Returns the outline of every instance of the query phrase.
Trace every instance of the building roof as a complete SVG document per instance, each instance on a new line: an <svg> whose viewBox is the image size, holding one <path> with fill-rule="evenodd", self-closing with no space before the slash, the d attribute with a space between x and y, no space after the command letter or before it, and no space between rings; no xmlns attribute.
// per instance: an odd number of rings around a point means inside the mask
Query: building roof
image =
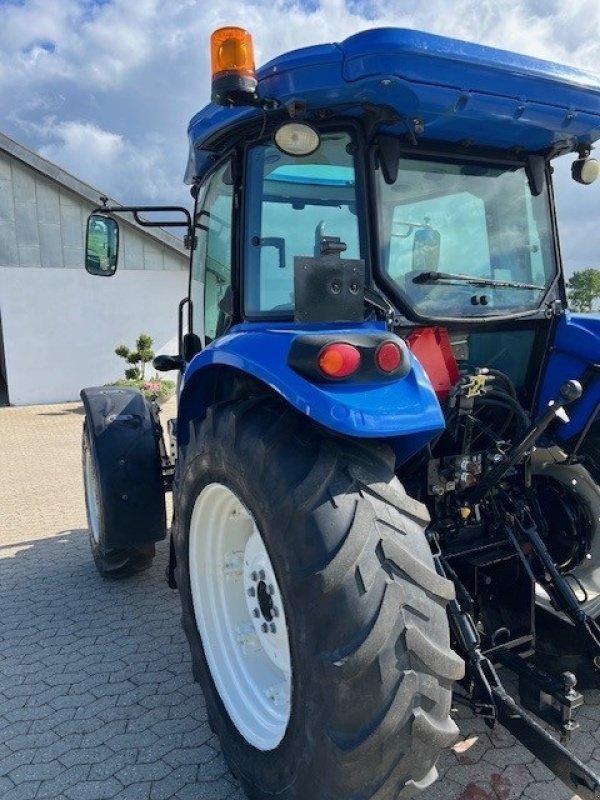
<svg viewBox="0 0 600 800"><path fill-rule="evenodd" d="M51 180L60 184L84 200L96 207L100 204L100 198L104 196L103 192L82 181L54 163L40 156L33 151L0 132L0 152L4 152ZM115 213L125 224L129 225L145 235L161 243L178 254L187 258L188 254L181 239L160 228L147 229L136 224L129 215ZM109 205L121 205L118 201L108 197Z"/></svg>

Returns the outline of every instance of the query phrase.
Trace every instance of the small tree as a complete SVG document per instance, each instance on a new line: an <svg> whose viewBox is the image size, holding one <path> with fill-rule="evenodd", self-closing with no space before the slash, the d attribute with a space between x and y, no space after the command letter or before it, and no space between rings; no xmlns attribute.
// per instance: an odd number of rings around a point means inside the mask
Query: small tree
<svg viewBox="0 0 600 800"><path fill-rule="evenodd" d="M595 302L600 296L600 270L592 268L588 268L583 270L575 272L567 284L569 303L571 308L576 311L589 312L593 310Z"/></svg>
<svg viewBox="0 0 600 800"><path fill-rule="evenodd" d="M147 363L151 362L155 354L152 349L153 340L150 335L142 333L138 337L136 341L136 350L130 350L126 345L119 345L115 350L116 354L126 360L126 362L133 366L125 369L125 377L132 380L139 379L144 380L145 376L145 368Z"/></svg>

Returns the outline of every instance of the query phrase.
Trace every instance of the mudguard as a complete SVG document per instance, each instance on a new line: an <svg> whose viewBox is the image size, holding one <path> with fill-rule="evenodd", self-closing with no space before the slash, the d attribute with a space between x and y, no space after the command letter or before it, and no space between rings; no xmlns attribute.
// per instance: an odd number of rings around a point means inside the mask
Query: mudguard
<svg viewBox="0 0 600 800"><path fill-rule="evenodd" d="M552 345L552 351L549 357L542 383L537 406L538 415L546 410L549 402L558 396L561 384L570 379L581 380L590 366L600 363L600 315L592 314L573 314L567 311L562 315L557 324ZM580 400L567 408L570 421L558 428L557 435L560 441L564 441L580 434L586 425L591 416L597 416L600 405L600 369L585 382L584 393Z"/></svg>
<svg viewBox="0 0 600 800"><path fill-rule="evenodd" d="M166 520L165 499L160 456L155 426L146 400L138 390L105 386L82 389L81 393L93 456L95 460L101 498L104 532L104 545L108 548L130 547L157 541L166 537Z"/></svg>
<svg viewBox="0 0 600 800"><path fill-rule="evenodd" d="M408 459L444 428L444 420L438 400L430 382L419 362L410 354L410 369L407 375L397 380L356 383L317 383L304 377L290 367L288 360L293 341L300 336L333 334L341 340L356 334L384 333L384 324L370 323L348 327L328 325L303 326L281 323L245 323L233 327L229 333L207 347L193 359L186 372L179 407L179 444L186 445L190 420L202 417L211 401L209 371L221 366L233 367L250 375L267 385L299 411L319 424L337 433L351 437L386 439L394 449L399 463Z"/></svg>

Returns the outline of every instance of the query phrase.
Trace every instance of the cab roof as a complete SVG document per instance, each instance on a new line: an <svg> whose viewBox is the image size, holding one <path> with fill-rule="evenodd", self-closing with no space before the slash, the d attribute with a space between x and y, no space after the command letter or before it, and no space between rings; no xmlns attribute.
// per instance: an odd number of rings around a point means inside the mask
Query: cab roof
<svg viewBox="0 0 600 800"><path fill-rule="evenodd" d="M360 116L366 106L386 106L401 119L393 125L386 124L382 131L406 135L408 127L418 132L419 142L468 145L505 151L550 154L582 148L600 139L600 76L582 70L489 47L408 29L385 28L363 31L340 43L311 46L280 55L257 71L259 97L273 100L284 106L293 99L305 101L307 114L324 108L344 116ZM185 181L192 184L211 165L227 131L262 118L264 112L259 107L223 107L211 103L192 118L188 130L191 151Z"/></svg>

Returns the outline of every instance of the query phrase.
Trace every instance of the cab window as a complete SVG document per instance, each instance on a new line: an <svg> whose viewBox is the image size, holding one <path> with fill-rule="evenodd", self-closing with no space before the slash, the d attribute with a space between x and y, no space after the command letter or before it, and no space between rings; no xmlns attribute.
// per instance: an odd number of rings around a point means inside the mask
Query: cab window
<svg viewBox="0 0 600 800"><path fill-rule="evenodd" d="M245 314L251 317L267 316L284 318L294 311L294 260L296 256L318 257L323 237L339 237L346 246L342 258L358 259L362 257L356 206L356 179L351 135L345 132L323 134L318 150L309 156L297 157L284 154L274 145L259 145L250 152L248 186L257 187L257 193L247 205L247 222L244 300Z"/></svg>

